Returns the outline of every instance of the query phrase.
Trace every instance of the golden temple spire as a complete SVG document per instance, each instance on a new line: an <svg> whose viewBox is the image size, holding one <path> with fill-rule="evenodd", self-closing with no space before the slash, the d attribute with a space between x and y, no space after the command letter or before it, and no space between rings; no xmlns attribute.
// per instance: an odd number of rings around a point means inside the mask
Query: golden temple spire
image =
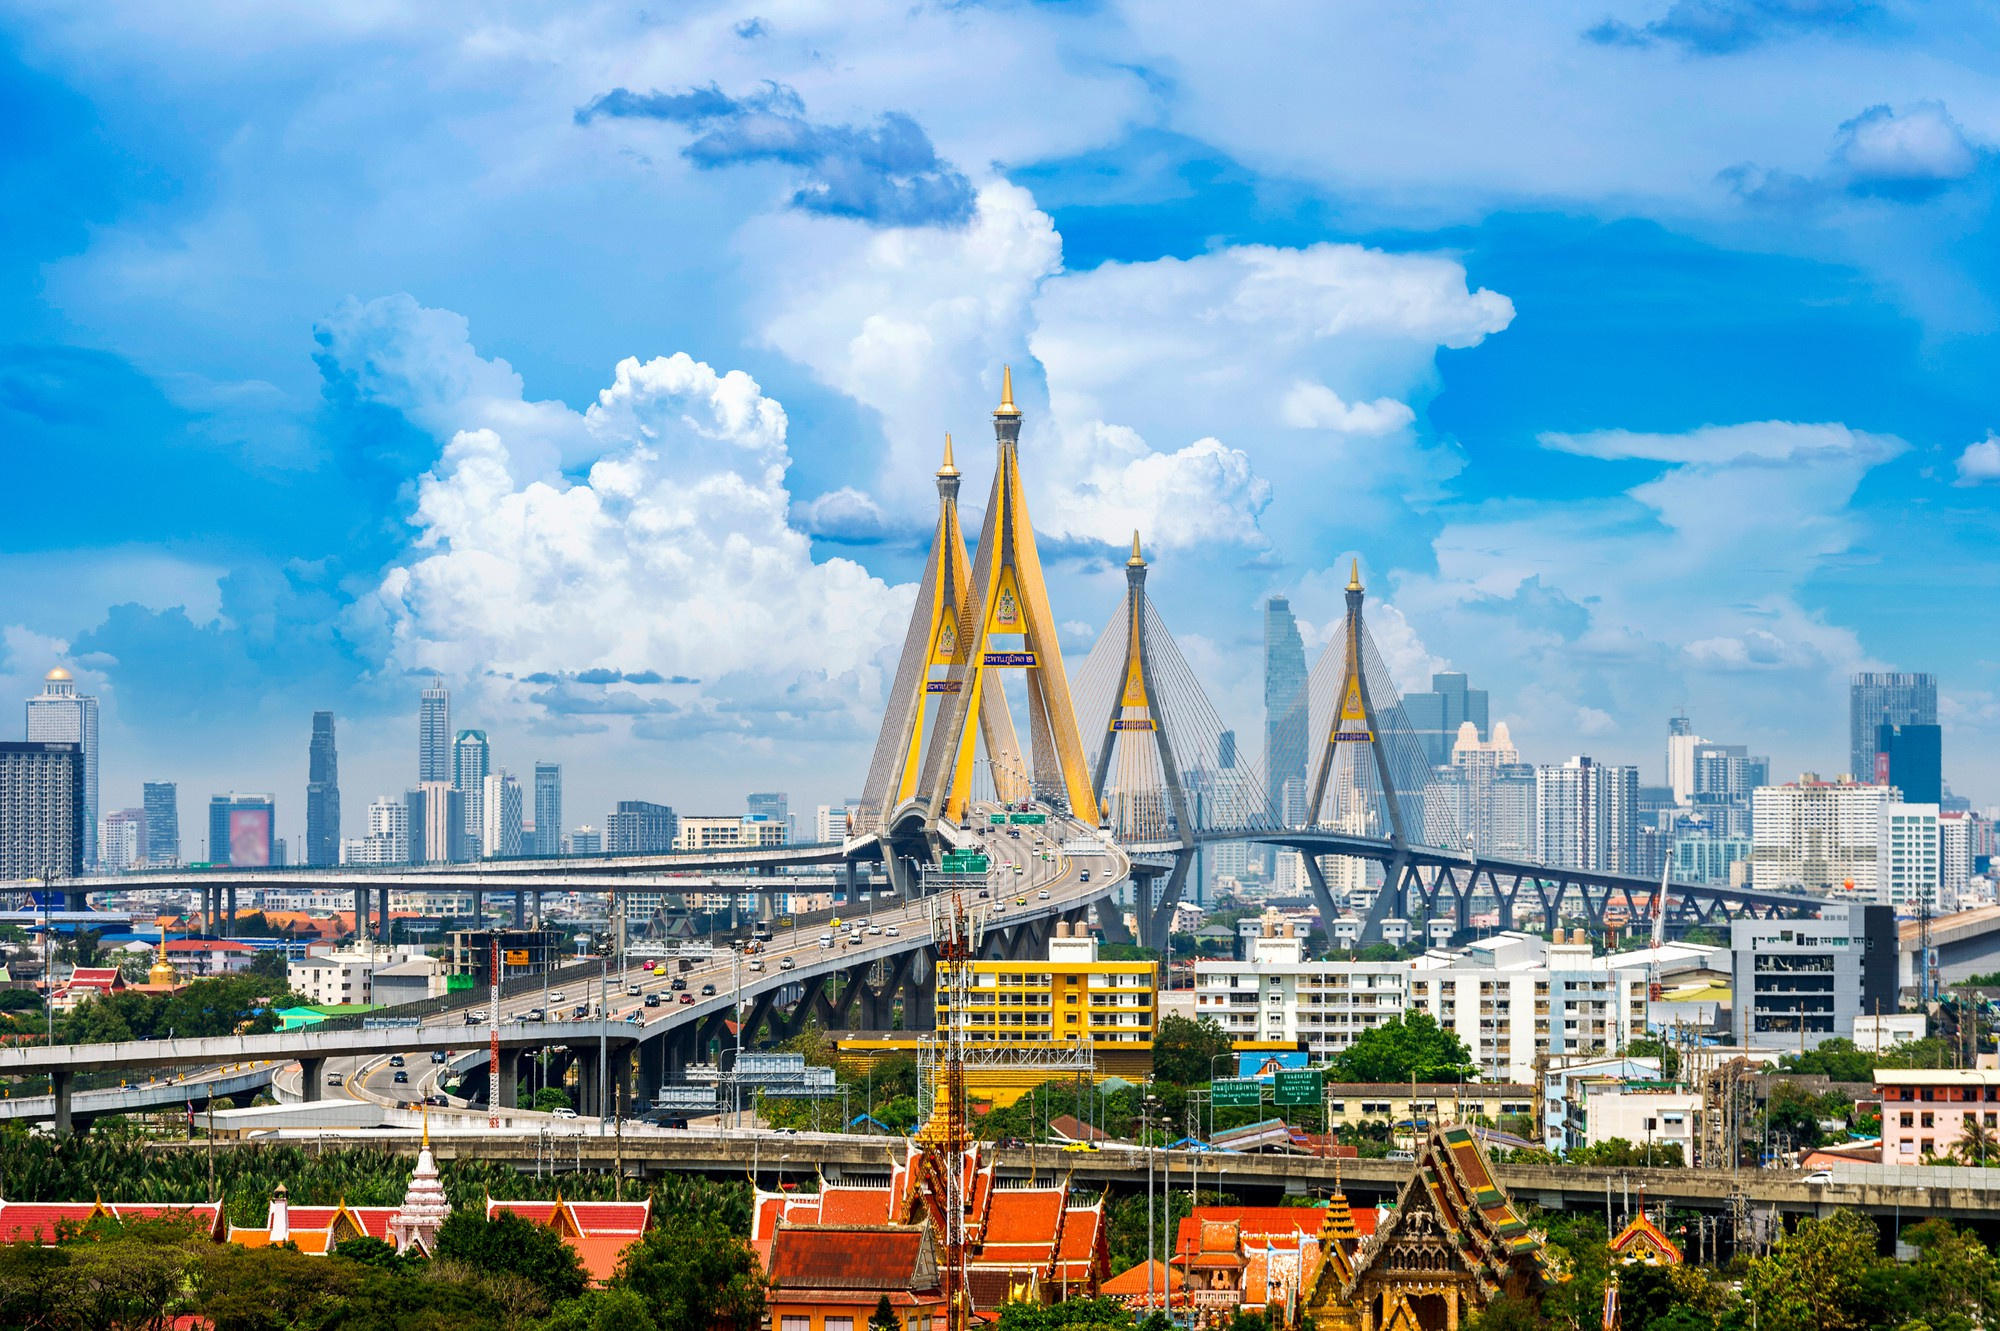
<svg viewBox="0 0 2000 1331"><path fill-rule="evenodd" d="M1128 561L1128 567L1141 567L1145 565L1141 550L1139 533L1136 529L1133 534L1131 555Z"/></svg>
<svg viewBox="0 0 2000 1331"><path fill-rule="evenodd" d="M1359 591L1363 590L1358 571L1358 556L1353 560L1350 581L1346 590L1353 591Z"/></svg>
<svg viewBox="0 0 2000 1331"><path fill-rule="evenodd" d="M1013 399L1010 366L1003 365L1003 378L1002 401L992 414L997 418L1018 418L1021 414Z"/></svg>
<svg viewBox="0 0 2000 1331"><path fill-rule="evenodd" d="M953 448L951 436L948 432L945 439L943 462L936 475L940 477L948 477L960 475L954 464Z"/></svg>

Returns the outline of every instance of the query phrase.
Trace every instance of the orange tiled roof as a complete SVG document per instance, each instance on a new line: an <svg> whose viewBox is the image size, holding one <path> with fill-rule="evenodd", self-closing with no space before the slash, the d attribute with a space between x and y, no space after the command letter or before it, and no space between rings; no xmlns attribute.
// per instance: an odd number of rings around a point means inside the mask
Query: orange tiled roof
<svg viewBox="0 0 2000 1331"><path fill-rule="evenodd" d="M881 1225L891 1223L891 1195L889 1189L846 1187L827 1187L821 1192L816 1223L828 1225L843 1224L866 1224Z"/></svg>
<svg viewBox="0 0 2000 1331"><path fill-rule="evenodd" d="M922 1268L927 1234L921 1226L785 1226L779 1229L773 1241L769 1275L775 1287L788 1291L805 1290L908 1291Z"/></svg>
<svg viewBox="0 0 2000 1331"><path fill-rule="evenodd" d="M1178 1291L1185 1285L1185 1277L1181 1271L1155 1260L1150 1263L1143 1262L1107 1280L1101 1288L1101 1294L1108 1297L1145 1297L1150 1290L1156 1295Z"/></svg>
<svg viewBox="0 0 2000 1331"><path fill-rule="evenodd" d="M0 1242L54 1243L63 1224L77 1226L97 1217L113 1217L121 1220L183 1218L218 1238L222 1228L220 1203L168 1203L154 1204L90 1202L72 1203L0 1202Z"/></svg>

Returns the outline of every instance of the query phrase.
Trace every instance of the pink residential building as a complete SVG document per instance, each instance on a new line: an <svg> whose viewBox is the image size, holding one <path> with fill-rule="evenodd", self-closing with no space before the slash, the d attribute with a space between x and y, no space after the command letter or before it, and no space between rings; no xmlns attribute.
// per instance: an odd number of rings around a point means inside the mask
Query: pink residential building
<svg viewBox="0 0 2000 1331"><path fill-rule="evenodd" d="M1926 1156L1942 1158L1961 1146L1968 1117L1989 1131L1988 1142L2000 1141L2000 1069L1876 1069L1873 1075L1882 1098L1882 1163L1893 1165L1926 1164ZM1969 1142L1966 1149L1978 1149Z"/></svg>

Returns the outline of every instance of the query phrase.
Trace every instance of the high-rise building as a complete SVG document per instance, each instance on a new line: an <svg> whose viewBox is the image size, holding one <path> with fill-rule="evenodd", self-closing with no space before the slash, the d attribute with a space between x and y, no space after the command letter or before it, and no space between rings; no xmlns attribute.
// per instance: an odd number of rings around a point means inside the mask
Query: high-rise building
<svg viewBox="0 0 2000 1331"><path fill-rule="evenodd" d="M1858 781L1826 782L1807 772L1797 782L1759 787L1754 794L1752 886L1759 890L1799 890L1849 893L1864 901L1877 900L1881 877L1879 842L1883 810L1899 798L1893 787Z"/></svg>
<svg viewBox="0 0 2000 1331"><path fill-rule="evenodd" d="M431 684L422 691L419 724L419 784L434 782L450 783L452 776L452 739L450 694L440 678L434 678Z"/></svg>
<svg viewBox="0 0 2000 1331"><path fill-rule="evenodd" d="M1894 910L1882 905L1844 904L1821 907L1818 920L1740 919L1731 924L1734 1042L1739 1046L1798 1050L1813 1048L1830 1037L1851 1038L1856 1017L1898 1009L1898 935Z"/></svg>
<svg viewBox="0 0 2000 1331"><path fill-rule="evenodd" d="M1576 756L1559 766L1544 765L1537 768L1537 855L1544 863L1557 867L1617 872L1635 872L1638 859L1637 818L1638 775L1636 766L1603 764L1586 756Z"/></svg>
<svg viewBox="0 0 2000 1331"><path fill-rule="evenodd" d="M1303 643L1287 597L1280 595L1267 599L1264 620L1264 698L1266 710L1266 786L1272 819L1287 825L1286 788L1293 781L1303 793L1306 778L1307 732L1307 671Z"/></svg>
<svg viewBox="0 0 2000 1331"><path fill-rule="evenodd" d="M410 862L410 805L405 801L384 796L372 801L368 810L368 833L364 838L348 839L343 842L343 863L375 865L406 864Z"/></svg>
<svg viewBox="0 0 2000 1331"><path fill-rule="evenodd" d="M312 720L306 805L305 863L309 866L338 864L341 835L341 818L334 714L330 711L314 711Z"/></svg>
<svg viewBox="0 0 2000 1331"><path fill-rule="evenodd" d="M279 863L275 833L275 797L270 794L233 793L212 795L209 808L207 855L210 863L235 867L268 867Z"/></svg>
<svg viewBox="0 0 2000 1331"><path fill-rule="evenodd" d="M62 667L54 667L45 676L43 693L27 700L25 738L30 742L53 742L77 744L83 756L83 865L95 865L98 860L96 845L100 804L99 699L78 693L72 674Z"/></svg>
<svg viewBox="0 0 2000 1331"><path fill-rule="evenodd" d="M1876 745L1877 752L1872 777L1859 776L1897 787L1909 803L1941 804L1944 796L1941 755L1941 728L1935 724L1908 723L1900 724L1886 722L1878 727Z"/></svg>
<svg viewBox="0 0 2000 1331"><path fill-rule="evenodd" d="M513 858L523 854L523 792L517 779L511 773L503 771L484 778L481 803L482 810L481 853L488 858Z"/></svg>
<svg viewBox="0 0 2000 1331"><path fill-rule="evenodd" d="M747 815L754 820L776 823L786 828L786 842L791 841L788 796L786 792L761 792L750 794L747 798ZM607 827L607 838L611 830Z"/></svg>
<svg viewBox="0 0 2000 1331"><path fill-rule="evenodd" d="M783 845L784 829L782 825L745 816L677 816L677 828L673 850L735 849Z"/></svg>
<svg viewBox="0 0 2000 1331"><path fill-rule="evenodd" d="M445 781L423 783L406 793L409 863L443 863L464 862L468 857L463 793Z"/></svg>
<svg viewBox="0 0 2000 1331"><path fill-rule="evenodd" d="M578 827L564 838L563 853L574 856L595 856L603 853L603 833L590 825L585 824Z"/></svg>
<svg viewBox="0 0 2000 1331"><path fill-rule="evenodd" d="M1450 765L1434 769L1433 783L1424 806L1432 844L1446 844L1455 830L1465 846L1483 856L1518 859L1531 859L1535 849L1536 780L1534 767L1520 762L1505 721L1493 724L1491 741L1481 740L1475 722L1462 721Z"/></svg>
<svg viewBox="0 0 2000 1331"><path fill-rule="evenodd" d="M82 747L76 743L0 741L0 879L30 879L46 873L72 877L82 872L84 845L84 761Z"/></svg>
<svg viewBox="0 0 2000 1331"><path fill-rule="evenodd" d="M1940 812L1939 823L1939 855L1941 910L1948 911L1962 908L1961 896L1965 891L1973 874L1976 848L1980 838L1982 820L1975 814L1963 811Z"/></svg>
<svg viewBox="0 0 2000 1331"><path fill-rule="evenodd" d="M1694 732L1691 719L1683 713L1670 718L1666 754L1665 782L1671 791L1674 803L1684 805L1691 800L1694 787L1694 765L1696 748L1705 742Z"/></svg>
<svg viewBox="0 0 2000 1331"><path fill-rule="evenodd" d="M98 841L100 858L99 867L105 871L120 872L142 866L147 860L146 815L142 807L108 812L101 821Z"/></svg>
<svg viewBox="0 0 2000 1331"><path fill-rule="evenodd" d="M1937 805L1893 801L1883 805L1878 816L1877 845L1878 883L1875 900L1908 915L1926 904L1933 912L1938 909L1941 883L1940 860L1940 817Z"/></svg>
<svg viewBox="0 0 2000 1331"><path fill-rule="evenodd" d="M1430 693L1413 693L1403 698L1404 711L1430 765L1436 767L1449 765L1463 724L1473 724L1480 740L1488 737L1488 691L1470 689L1468 678L1463 672L1434 672Z"/></svg>
<svg viewBox="0 0 2000 1331"><path fill-rule="evenodd" d="M553 857L563 853L562 818L562 770L560 764L537 761L534 770L535 843L533 853L540 856Z"/></svg>
<svg viewBox="0 0 2000 1331"><path fill-rule="evenodd" d="M177 784L172 782L148 782L143 784L143 804L147 817L147 857L149 863L158 866L170 866L178 864L180 857Z"/></svg>
<svg viewBox="0 0 2000 1331"><path fill-rule="evenodd" d="M1861 672L1850 677L1850 778L1864 782L1875 779L1878 729L1885 722L1895 725L1933 725L1937 723L1936 676L1927 673Z"/></svg>
<svg viewBox="0 0 2000 1331"><path fill-rule="evenodd" d="M464 835L476 839L482 837L484 830L484 783L491 770L491 752L484 730L465 729L458 732L453 745L453 770L451 784L462 794L465 820ZM471 848L472 858L478 858L482 852Z"/></svg>
<svg viewBox="0 0 2000 1331"><path fill-rule="evenodd" d="M607 816L603 834L603 850L611 854L659 854L673 851L678 822L674 809L668 806L633 800L618 802L615 810Z"/></svg>
<svg viewBox="0 0 2000 1331"><path fill-rule="evenodd" d="M815 815L815 841L820 844L844 842L848 834L848 810L846 805L819 805Z"/></svg>

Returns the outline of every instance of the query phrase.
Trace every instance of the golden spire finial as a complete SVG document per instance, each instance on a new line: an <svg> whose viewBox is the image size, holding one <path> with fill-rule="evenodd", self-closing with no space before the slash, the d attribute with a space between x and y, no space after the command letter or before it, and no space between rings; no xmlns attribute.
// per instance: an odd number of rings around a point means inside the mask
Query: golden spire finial
<svg viewBox="0 0 2000 1331"><path fill-rule="evenodd" d="M430 1151L430 1141L428 1133L428 1101L426 1100L420 1110L420 1120L422 1129L421 1142L421 1150Z"/></svg>
<svg viewBox="0 0 2000 1331"><path fill-rule="evenodd" d="M1359 591L1363 590L1358 571L1358 556L1352 562L1350 581L1346 590Z"/></svg>
<svg viewBox="0 0 2000 1331"><path fill-rule="evenodd" d="M940 477L951 477L959 475L954 463L953 448L951 436L948 432L945 437L943 461L936 475Z"/></svg>
<svg viewBox="0 0 2000 1331"><path fill-rule="evenodd" d="M1145 565L1145 561L1142 556L1139 533L1136 529L1133 534L1131 555L1128 561L1128 567L1141 567Z"/></svg>
<svg viewBox="0 0 2000 1331"><path fill-rule="evenodd" d="M1003 364L1003 377L1002 400L998 408L992 413L997 417L1017 417L1021 414L1013 399L1011 376L1011 366Z"/></svg>

